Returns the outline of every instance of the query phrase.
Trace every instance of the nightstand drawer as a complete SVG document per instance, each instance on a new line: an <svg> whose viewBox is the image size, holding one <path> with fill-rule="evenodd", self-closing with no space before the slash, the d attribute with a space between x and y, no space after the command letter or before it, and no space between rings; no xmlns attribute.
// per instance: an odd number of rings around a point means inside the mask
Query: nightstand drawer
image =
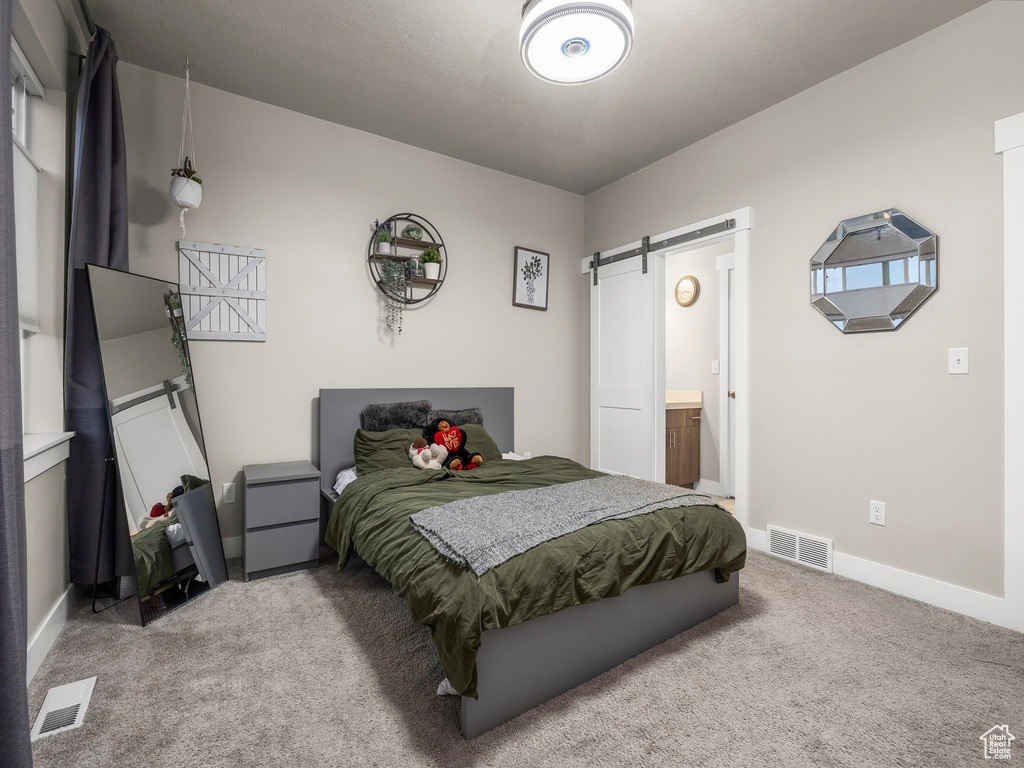
<svg viewBox="0 0 1024 768"><path fill-rule="evenodd" d="M247 530L268 526L307 520L319 519L319 481L315 478L299 481L288 481L247 486L245 490L245 525Z"/></svg>
<svg viewBox="0 0 1024 768"><path fill-rule="evenodd" d="M317 560L319 553L319 519L307 522L255 531L251 531L246 534L245 549L245 569L248 573Z"/></svg>

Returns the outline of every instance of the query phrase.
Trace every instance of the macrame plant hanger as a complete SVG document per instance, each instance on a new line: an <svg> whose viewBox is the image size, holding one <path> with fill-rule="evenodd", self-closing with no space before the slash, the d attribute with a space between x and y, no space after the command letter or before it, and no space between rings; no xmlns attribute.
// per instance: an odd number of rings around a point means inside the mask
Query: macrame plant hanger
<svg viewBox="0 0 1024 768"><path fill-rule="evenodd" d="M202 197L201 181L196 173L197 166L193 131L190 92L190 73L189 60L186 58L184 97L179 148L178 163L172 177L171 191L172 199L180 208L179 220L182 236L186 235L185 213L189 210L199 207Z"/></svg>

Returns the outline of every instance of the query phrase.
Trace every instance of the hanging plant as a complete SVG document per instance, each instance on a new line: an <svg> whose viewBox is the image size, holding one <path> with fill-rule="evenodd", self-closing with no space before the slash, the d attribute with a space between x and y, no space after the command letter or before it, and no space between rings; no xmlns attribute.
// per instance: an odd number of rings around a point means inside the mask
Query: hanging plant
<svg viewBox="0 0 1024 768"><path fill-rule="evenodd" d="M185 91L177 168L172 169L170 192L173 201L181 209L179 219L182 236L186 234L184 219L186 211L198 208L202 201L202 181L196 173L195 162L194 135L193 136L190 96L190 73L188 60L186 60L185 75ZM188 135L188 151L186 154L186 131Z"/></svg>
<svg viewBox="0 0 1024 768"><path fill-rule="evenodd" d="M405 266L399 262L389 259L384 259L380 267L381 285L384 295L386 304L385 311L385 325L389 332L401 334L404 308L407 277Z"/></svg>
<svg viewBox="0 0 1024 768"><path fill-rule="evenodd" d="M181 332L183 324L180 294L170 291L164 295L168 315L171 321L172 327L171 341L178 354L187 387L193 390L192 374L189 356L185 346L185 342Z"/></svg>

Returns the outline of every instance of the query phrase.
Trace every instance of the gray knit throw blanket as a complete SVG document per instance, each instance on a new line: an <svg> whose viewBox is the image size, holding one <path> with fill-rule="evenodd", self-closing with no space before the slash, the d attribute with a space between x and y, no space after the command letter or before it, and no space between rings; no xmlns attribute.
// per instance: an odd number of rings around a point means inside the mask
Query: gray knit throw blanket
<svg viewBox="0 0 1024 768"><path fill-rule="evenodd" d="M710 497L690 490L620 475L611 475L552 486L465 499L426 509L410 516L413 527L426 538L437 551L458 565L471 568L478 577L510 559L544 542L606 520L627 518L666 508L702 505L716 506Z"/></svg>

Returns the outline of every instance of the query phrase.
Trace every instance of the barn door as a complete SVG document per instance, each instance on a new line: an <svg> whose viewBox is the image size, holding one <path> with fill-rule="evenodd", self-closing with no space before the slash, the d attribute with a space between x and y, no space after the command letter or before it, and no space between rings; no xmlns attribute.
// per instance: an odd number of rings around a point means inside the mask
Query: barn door
<svg viewBox="0 0 1024 768"><path fill-rule="evenodd" d="M177 391L168 386L156 386L111 401L115 448L118 455L122 486L132 534L136 532L139 518L148 516L155 502L164 502L167 493L178 484L181 475L189 474L206 479L210 476L202 450L185 417ZM179 388L184 387L184 376L172 382Z"/></svg>
<svg viewBox="0 0 1024 768"><path fill-rule="evenodd" d="M266 299L265 253L260 249L220 245L178 240L180 294L188 341L212 340L266 341Z"/></svg>
<svg viewBox="0 0 1024 768"><path fill-rule="evenodd" d="M635 255L615 261L615 254L602 254L602 261L591 281L591 467L602 471L653 480L659 476L655 469L655 351L657 302L654 265L647 269L647 256Z"/></svg>

